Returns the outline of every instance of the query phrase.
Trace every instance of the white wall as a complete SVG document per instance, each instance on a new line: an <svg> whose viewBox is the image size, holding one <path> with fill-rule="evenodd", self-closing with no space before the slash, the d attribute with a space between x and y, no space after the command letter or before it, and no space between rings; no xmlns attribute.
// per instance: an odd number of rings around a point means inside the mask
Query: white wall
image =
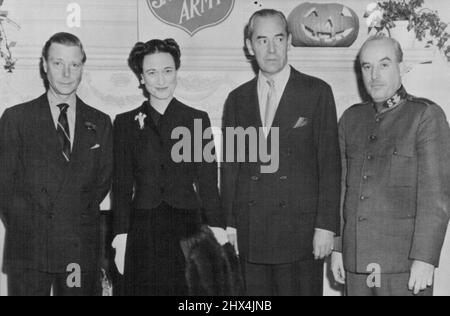
<svg viewBox="0 0 450 316"><path fill-rule="evenodd" d="M16 71L12 74L6 74L0 70L0 115L5 108L23 101L32 99L44 91L39 78L38 59L42 45L54 32L69 31L78 35L85 44L88 57L85 76L80 91L80 96L86 101L113 116L140 105L142 98L136 80L126 64L128 54L133 44L138 40L173 37L182 45L183 61L177 95L182 101L209 112L214 125L219 126L225 98L230 91L253 76L251 69L242 52L243 28L251 13L261 8L272 7L289 14L293 8L303 1L295 0L268 0L256 2L252 0L236 0L235 7L228 19L219 25L199 32L193 38L183 31L163 23L154 17L144 0L6 0L4 5L11 10L10 14L22 27L21 31L10 31L11 40L19 41L15 52L19 60ZM352 47L345 49L296 48L291 51L290 58L292 65L304 72L320 77L330 83L335 93L339 115L352 104L360 101L353 64L360 46L367 37L367 29L362 18L359 38ZM411 93L435 99L450 116L449 63L419 64L435 59L433 51L417 49L406 51L406 58L411 70L405 78L405 85ZM450 239L444 248L441 268L437 275L436 293L450 295ZM79 3L82 10L82 28L70 30L66 25L66 6L73 2ZM439 10L444 20L450 20L450 1L425 0L431 8ZM338 2L349 5L361 16L370 0L343 0ZM0 275L0 295L6 293L4 276ZM2 252L3 230L0 224L0 265ZM340 294L329 289L327 280L327 296ZM316 0L315 2L333 2L329 0Z"/></svg>

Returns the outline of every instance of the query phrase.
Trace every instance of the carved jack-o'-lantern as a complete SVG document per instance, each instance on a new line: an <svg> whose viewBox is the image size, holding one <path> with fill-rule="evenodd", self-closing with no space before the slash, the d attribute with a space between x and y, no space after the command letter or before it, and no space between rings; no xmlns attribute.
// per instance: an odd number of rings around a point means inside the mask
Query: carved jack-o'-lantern
<svg viewBox="0 0 450 316"><path fill-rule="evenodd" d="M326 4L304 3L293 10L289 17L289 27L293 37L293 45L297 47L309 46L318 47L348 47L352 45L358 37L359 29L359 19L356 13L351 9L341 4L334 3Z"/></svg>

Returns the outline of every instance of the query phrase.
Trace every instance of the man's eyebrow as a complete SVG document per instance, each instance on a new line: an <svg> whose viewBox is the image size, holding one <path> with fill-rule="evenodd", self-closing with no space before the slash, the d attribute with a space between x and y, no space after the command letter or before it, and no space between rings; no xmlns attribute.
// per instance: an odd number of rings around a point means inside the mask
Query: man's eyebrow
<svg viewBox="0 0 450 316"><path fill-rule="evenodd" d="M388 57L386 57L382 59L381 58L380 62L388 61L392 61L392 59Z"/></svg>
<svg viewBox="0 0 450 316"><path fill-rule="evenodd" d="M266 39L269 37L265 36L257 36L257 39Z"/></svg>

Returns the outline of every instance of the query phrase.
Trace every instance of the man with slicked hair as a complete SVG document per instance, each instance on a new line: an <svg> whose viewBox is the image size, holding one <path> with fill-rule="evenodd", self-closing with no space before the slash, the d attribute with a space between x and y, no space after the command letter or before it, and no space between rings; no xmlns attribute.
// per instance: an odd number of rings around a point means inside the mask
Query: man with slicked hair
<svg viewBox="0 0 450 316"><path fill-rule="evenodd" d="M48 90L44 95L32 101L7 109L0 120L0 210L5 221L6 233L4 269L8 276L8 294L12 296L48 296L53 289L54 296L91 296L100 294L100 273L99 269L100 239L100 204L109 191L112 168L112 125L108 116L85 104L77 95L77 90L82 78L86 55L81 42L76 36L68 33L58 33L51 37L45 45L42 55L42 73Z"/></svg>
<svg viewBox="0 0 450 316"><path fill-rule="evenodd" d="M329 85L322 80L300 73L288 64L288 53L292 40L284 13L270 9L256 12L250 19L246 29L246 46L256 62L260 70L256 78L233 91L229 96L224 109L223 128L257 128L265 133L259 133L259 144L266 143L273 155L279 147L279 169L267 174L262 171L264 162L224 163L222 167L222 188L223 209L227 216L229 237L241 255L247 292L251 296L319 296L323 294L323 259L332 253L334 235L339 231L340 164L336 110L333 94ZM224 130L225 158L229 153L227 134ZM249 156L248 151L239 155Z"/></svg>
<svg viewBox="0 0 450 316"><path fill-rule="evenodd" d="M444 111L432 101L410 95L402 84L404 69L402 48L396 40L382 36L376 36L368 39L361 49L359 56L363 79L370 101L352 106L346 111L341 119L339 127L343 173L342 181L343 195L343 238L336 239L336 250L332 257L332 269L336 281L346 285L348 296L406 296L417 295L432 296L434 272L438 264L449 220L450 192L450 130Z"/></svg>

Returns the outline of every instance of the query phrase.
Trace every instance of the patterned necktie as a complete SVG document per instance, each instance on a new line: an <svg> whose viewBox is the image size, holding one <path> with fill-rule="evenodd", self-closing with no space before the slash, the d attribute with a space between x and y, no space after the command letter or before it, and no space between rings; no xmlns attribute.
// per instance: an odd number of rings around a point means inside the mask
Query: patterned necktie
<svg viewBox="0 0 450 316"><path fill-rule="evenodd" d="M70 130L69 129L67 113L69 106L68 104L59 104L58 107L60 110L60 115L58 120L58 124L57 131L58 137L62 146L62 153L67 162L70 162L71 150Z"/></svg>
<svg viewBox="0 0 450 316"><path fill-rule="evenodd" d="M265 115L264 128L266 135L267 136L270 132L270 128L273 122L276 111L277 105L277 100L276 96L275 83L273 79L269 80L267 80L267 84L269 85L269 90L267 98Z"/></svg>

